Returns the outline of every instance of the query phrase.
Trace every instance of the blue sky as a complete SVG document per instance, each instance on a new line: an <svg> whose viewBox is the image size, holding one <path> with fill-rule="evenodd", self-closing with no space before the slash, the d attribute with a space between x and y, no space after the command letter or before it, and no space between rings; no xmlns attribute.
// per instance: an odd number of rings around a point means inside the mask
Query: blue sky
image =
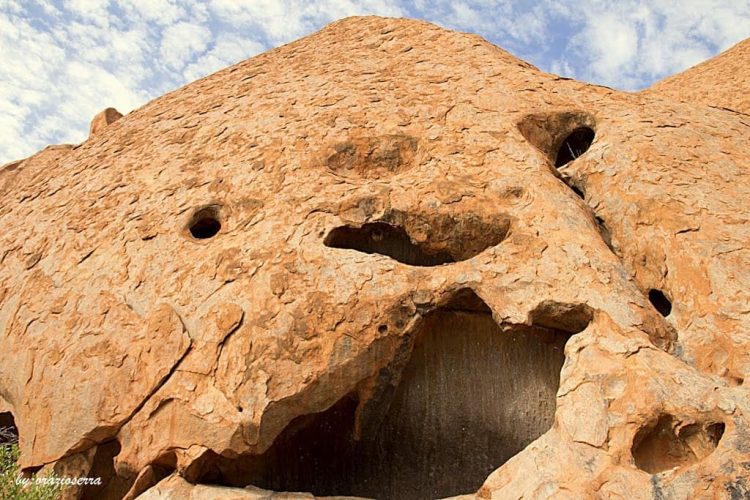
<svg viewBox="0 0 750 500"><path fill-rule="evenodd" d="M104 107L113 106L125 113L168 91L241 60L306 35L343 16L371 14L421 18L449 28L476 33L546 71L626 90L637 90L721 52L750 35L750 0L544 0L406 1L396 0L83 0L0 0L0 164L29 155L51 143L78 143L86 139L90 118Z"/></svg>

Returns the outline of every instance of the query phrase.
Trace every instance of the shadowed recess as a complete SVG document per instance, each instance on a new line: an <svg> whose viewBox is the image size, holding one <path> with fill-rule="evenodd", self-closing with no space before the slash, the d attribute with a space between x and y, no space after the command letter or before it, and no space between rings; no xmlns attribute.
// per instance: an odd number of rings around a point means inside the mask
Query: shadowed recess
<svg viewBox="0 0 750 500"><path fill-rule="evenodd" d="M723 435L725 427L723 423L692 423L683 425L671 415L661 415L655 423L645 427L638 432L634 439L632 452L636 466L646 472L654 474L677 467L685 467L702 460L713 452L716 448Z"/></svg>
<svg viewBox="0 0 750 500"><path fill-rule="evenodd" d="M548 300L540 303L529 315L530 323L535 326L559 330L567 333L574 334L578 333L586 329L593 318L593 312L592 308L585 304L567 304Z"/></svg>
<svg viewBox="0 0 750 500"><path fill-rule="evenodd" d="M324 240L324 245L334 248L347 249L369 254L378 254L387 256L407 265L418 266L434 266L467 260L500 243L508 236L510 228L510 219L503 217L493 220L485 221L473 214L462 214L458 215L435 215L428 220L424 218L414 218L409 222L425 234L421 241L417 241L409 235L409 224L402 225L384 222L372 222L358 226L342 226L332 229Z"/></svg>
<svg viewBox="0 0 750 500"><path fill-rule="evenodd" d="M221 224L219 220L218 209L215 207L206 207L196 212L193 216L188 226L189 231L192 236L197 239L207 239L217 235L221 228Z"/></svg>
<svg viewBox="0 0 750 500"><path fill-rule="evenodd" d="M276 491L300 491L322 496L349 495L383 499L432 499L473 492L480 488L488 475L552 427L567 333L552 329L517 324L504 331L493 321L489 308L472 292L456 294L456 299L427 314L415 331L405 337L405 358L381 369L377 388L367 401L360 401L355 394L348 395L323 412L295 418L263 455L234 458L216 456L198 480L236 486L252 485ZM356 412L366 402L365 411Z"/></svg>
<svg viewBox="0 0 750 500"><path fill-rule="evenodd" d="M19 434L12 413L8 412L2 412L0 415L0 445L17 442Z"/></svg>
<svg viewBox="0 0 750 500"><path fill-rule="evenodd" d="M354 138L333 146L333 151L327 159L326 164L331 171L339 175L356 178L375 179L386 178L410 170L418 164L418 139L407 135L392 134L375 137Z"/></svg>
<svg viewBox="0 0 750 500"><path fill-rule="evenodd" d="M558 168L567 164L579 157L587 151L594 139L595 135L594 131L588 127L580 127L571 132L563 141L558 151L554 165Z"/></svg>
<svg viewBox="0 0 750 500"><path fill-rule="evenodd" d="M649 300L654 307L662 316L666 317L670 315L672 310L672 303L661 290L655 289L649 289L648 296Z"/></svg>
<svg viewBox="0 0 750 500"><path fill-rule="evenodd" d="M105 500L122 498L128 490L131 482L121 477L116 474L114 462L121 449L120 443L116 440L113 440L97 445L92 462L91 468L88 474L89 477L101 477L101 485L91 484L85 485L82 490L81 500Z"/></svg>
<svg viewBox="0 0 750 500"><path fill-rule="evenodd" d="M325 245L329 247L356 250L364 253L385 255L407 265L420 266L435 266L447 263L455 262L452 256L444 252L428 252L419 245L413 243L404 228L380 222L365 224L360 228L347 226L339 227L331 231L324 241Z"/></svg>
<svg viewBox="0 0 750 500"><path fill-rule="evenodd" d="M555 167L559 168L579 157L589 149L595 137L596 124L593 115L583 111L567 111L532 114L524 117L516 124L519 130L526 140L542 152Z"/></svg>

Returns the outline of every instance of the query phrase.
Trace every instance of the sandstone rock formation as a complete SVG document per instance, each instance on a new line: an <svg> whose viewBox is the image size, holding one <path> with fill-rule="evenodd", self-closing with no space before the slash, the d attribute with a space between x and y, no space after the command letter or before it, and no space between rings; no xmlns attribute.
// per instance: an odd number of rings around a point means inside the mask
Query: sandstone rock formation
<svg viewBox="0 0 750 500"><path fill-rule="evenodd" d="M90 128L89 137L92 137L100 133L109 125L122 117L122 114L114 108L108 107L96 115L91 121Z"/></svg>
<svg viewBox="0 0 750 500"><path fill-rule="evenodd" d="M84 498L272 498L278 492L399 499L436 498L744 498L750 490L750 270L749 117L739 112L675 100L673 92L625 93L543 73L476 36L456 33L419 21L353 17L167 94L118 120L77 147L48 150L0 171L0 336L0 411L18 427L24 468L102 476L105 484L66 492Z"/></svg>

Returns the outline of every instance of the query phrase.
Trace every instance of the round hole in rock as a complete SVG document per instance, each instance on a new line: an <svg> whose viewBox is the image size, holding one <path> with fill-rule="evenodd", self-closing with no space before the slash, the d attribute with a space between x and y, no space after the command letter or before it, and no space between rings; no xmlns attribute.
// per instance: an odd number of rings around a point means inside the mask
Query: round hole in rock
<svg viewBox="0 0 750 500"><path fill-rule="evenodd" d="M493 320L490 308L472 292L457 292L454 300L427 314L415 331L406 337L406 356L381 369L376 387L364 402L354 394L347 395L323 412L295 417L264 454L231 458L218 456L198 482L210 481L233 486L252 485L270 490L310 492L317 496L354 496L391 500L440 498L477 491L490 473L547 431L553 423L556 397L568 334L554 329L515 324L504 332ZM563 319L549 322L565 324Z"/></svg>
<svg viewBox="0 0 750 500"><path fill-rule="evenodd" d="M192 218L188 226L191 235L197 239L206 239L211 238L217 234L221 228L221 224L219 220L217 211L214 207L210 207L199 210Z"/></svg>
<svg viewBox="0 0 750 500"><path fill-rule="evenodd" d="M571 132L563 141L558 150L555 163L555 167L561 167L574 160L579 157L587 151L595 138L595 134L594 130L588 127L579 127Z"/></svg>
<svg viewBox="0 0 750 500"><path fill-rule="evenodd" d="M671 415L661 415L655 423L640 430L634 438L632 453L636 466L646 472L654 474L677 467L683 467L691 465L705 458L715 450L724 433L725 426L722 422L694 423L683 425Z"/></svg>
<svg viewBox="0 0 750 500"><path fill-rule="evenodd" d="M670 315L672 310L672 303L666 296L663 292L657 289L649 289L648 296L649 300L654 307L662 316L666 317Z"/></svg>

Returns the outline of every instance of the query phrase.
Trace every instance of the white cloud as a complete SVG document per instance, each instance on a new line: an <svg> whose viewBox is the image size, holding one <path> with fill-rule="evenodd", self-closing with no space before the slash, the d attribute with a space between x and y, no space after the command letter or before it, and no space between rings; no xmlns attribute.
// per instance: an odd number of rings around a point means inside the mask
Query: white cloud
<svg viewBox="0 0 750 500"><path fill-rule="evenodd" d="M575 69L575 76L620 88L635 89L644 87L655 80L686 69L750 35L750 3L719 0L684 0L678 3L670 0L602 0L577 3L567 11L568 18L577 19L582 27L558 62L558 67L566 64ZM558 7L556 14L562 13Z"/></svg>
<svg viewBox="0 0 750 500"><path fill-rule="evenodd" d="M638 54L638 28L636 22L616 14L606 14L597 18L597 22L589 24L585 28L575 40L575 45L578 50L589 55L591 67L591 74L606 81L611 81L619 76L623 67L627 67L631 65Z"/></svg>
<svg viewBox="0 0 750 500"><path fill-rule="evenodd" d="M63 4L66 10L75 16L101 27L108 27L109 24L108 15L109 0L65 0Z"/></svg>
<svg viewBox="0 0 750 500"><path fill-rule="evenodd" d="M172 0L116 0L119 7L130 16L134 16L139 20L136 22L154 23L161 26L169 25L185 18L187 14L184 8Z"/></svg>
<svg viewBox="0 0 750 500"><path fill-rule="evenodd" d="M173 69L182 69L196 54L200 54L204 52L210 41L211 37L211 31L205 26L184 22L179 22L168 27L163 31L160 49L161 61L169 67Z"/></svg>

